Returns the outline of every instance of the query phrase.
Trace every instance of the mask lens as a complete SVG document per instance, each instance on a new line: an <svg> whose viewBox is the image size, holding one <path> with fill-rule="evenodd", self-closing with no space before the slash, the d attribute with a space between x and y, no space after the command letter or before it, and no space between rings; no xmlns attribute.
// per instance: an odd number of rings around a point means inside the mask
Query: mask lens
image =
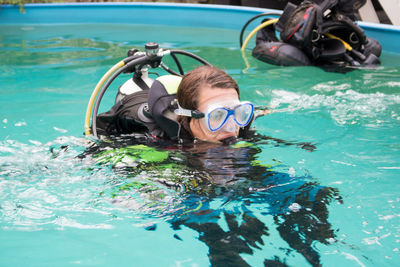
<svg viewBox="0 0 400 267"><path fill-rule="evenodd" d="M253 105L249 103L244 103L237 107L236 107L234 111L235 117L236 122L241 126L245 126L249 123L251 118L253 114Z"/></svg>
<svg viewBox="0 0 400 267"><path fill-rule="evenodd" d="M210 112L208 116L208 124L211 131L215 131L217 130L223 125L228 114L228 111L224 109L220 108L217 108Z"/></svg>

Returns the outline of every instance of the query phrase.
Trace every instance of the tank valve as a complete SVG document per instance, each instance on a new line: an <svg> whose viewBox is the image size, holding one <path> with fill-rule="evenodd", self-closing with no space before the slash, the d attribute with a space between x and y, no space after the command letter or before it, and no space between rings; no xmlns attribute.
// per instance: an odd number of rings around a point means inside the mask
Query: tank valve
<svg viewBox="0 0 400 267"><path fill-rule="evenodd" d="M146 53L146 55L150 56L151 55L156 55L158 52L159 48L159 44L154 42L148 42L150 43L146 43L145 47Z"/></svg>

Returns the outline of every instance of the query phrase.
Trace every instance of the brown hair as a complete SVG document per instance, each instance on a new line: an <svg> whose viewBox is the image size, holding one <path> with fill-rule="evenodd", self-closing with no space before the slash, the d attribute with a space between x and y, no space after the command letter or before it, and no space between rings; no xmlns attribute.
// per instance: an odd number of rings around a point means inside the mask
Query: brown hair
<svg viewBox="0 0 400 267"><path fill-rule="evenodd" d="M199 91L200 87L206 85L212 88L234 88L240 97L238 86L236 82L225 72L213 66L201 66L196 68L184 75L182 80L178 88L177 94L177 98L180 106L186 109L196 110L198 107L198 99Z"/></svg>

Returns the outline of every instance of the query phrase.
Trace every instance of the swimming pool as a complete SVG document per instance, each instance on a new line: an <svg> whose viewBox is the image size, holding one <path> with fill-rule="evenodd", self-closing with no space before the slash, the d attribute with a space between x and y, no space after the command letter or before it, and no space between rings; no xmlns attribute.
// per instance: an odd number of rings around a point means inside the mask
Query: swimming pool
<svg viewBox="0 0 400 267"><path fill-rule="evenodd" d="M202 266L213 265L260 266L280 262L292 266L322 265L327 266L395 266L399 264L400 223L398 178L400 173L399 131L400 113L400 54L385 50L381 58L383 64L377 70L357 70L345 74L325 72L315 67L277 67L254 60L248 51L246 65L239 50L238 37L240 29L199 27L194 32L192 27L113 23L62 23L56 24L30 23L0 24L0 86L1 90L0 179L0 266L64 266L77 265ZM239 181L230 185L216 185L210 189L196 180L201 186L185 191L159 186L157 195L145 191L147 183L153 179L164 178L177 171L174 167L140 169L128 172L95 163L92 157L77 158L84 151L83 122L86 105L94 86L101 76L132 47L142 48L146 41L158 41L162 47L183 49L195 53L227 71L240 84L242 98L283 111L258 119L254 125L259 133L292 142L311 142L317 146L312 152L294 145L282 145L272 140L247 148L232 148L228 152L215 149L197 154L169 151L169 159L164 163L178 166L185 181L191 181L191 175L200 179L208 172L214 177L234 176ZM114 93L105 96L103 109L109 108L114 99ZM202 169L192 167L199 158L203 159ZM195 189L209 190L206 195Z"/></svg>

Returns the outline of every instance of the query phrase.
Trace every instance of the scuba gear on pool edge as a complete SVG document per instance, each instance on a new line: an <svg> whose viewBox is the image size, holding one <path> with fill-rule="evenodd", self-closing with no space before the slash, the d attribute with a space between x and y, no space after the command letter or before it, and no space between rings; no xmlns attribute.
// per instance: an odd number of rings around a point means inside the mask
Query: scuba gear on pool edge
<svg viewBox="0 0 400 267"><path fill-rule="evenodd" d="M128 51L128 57L118 63L107 72L98 83L93 92L87 108L85 120L85 135L88 136L92 134L95 138L99 135L107 136L125 134L141 134L170 139L177 141L184 139L190 139L187 132L178 121L179 115L179 105L176 98L177 89L185 72L181 63L177 58L177 54L189 57L204 65L212 65L205 60L189 52L178 50L160 49L157 43L147 43L145 46L146 52L141 52L135 48ZM98 115L98 111L102 97L111 84L121 73L133 73L133 77L119 87L114 106L108 111ZM240 133L245 133L250 126L250 122L253 117L254 109L252 104L248 104L236 108L234 114L234 120L240 127ZM162 60L165 55L170 55L178 68L178 73L172 70ZM155 80L149 77L149 69L161 68L170 74L160 76L158 73L150 72L159 76ZM225 121L221 121L218 129L210 127L210 131L216 131L223 126L230 115L229 111L226 115ZM217 119L213 118L214 125ZM251 108L244 108L251 105Z"/></svg>
<svg viewBox="0 0 400 267"><path fill-rule="evenodd" d="M355 22L358 9L365 4L366 0L316 0L310 1L306 0L297 6L289 2L286 6L282 14L268 13L260 14L252 18L243 26L240 36L240 44L243 51L251 38L256 32L256 45L251 54L257 59L270 64L286 66L299 66L314 65L327 68L332 67L337 69L376 66L380 64L379 58L382 48L378 41L366 36L364 32ZM273 18L268 18L249 34L244 43L242 42L244 30L255 19L268 16ZM276 36L275 31L280 32L280 41Z"/></svg>

